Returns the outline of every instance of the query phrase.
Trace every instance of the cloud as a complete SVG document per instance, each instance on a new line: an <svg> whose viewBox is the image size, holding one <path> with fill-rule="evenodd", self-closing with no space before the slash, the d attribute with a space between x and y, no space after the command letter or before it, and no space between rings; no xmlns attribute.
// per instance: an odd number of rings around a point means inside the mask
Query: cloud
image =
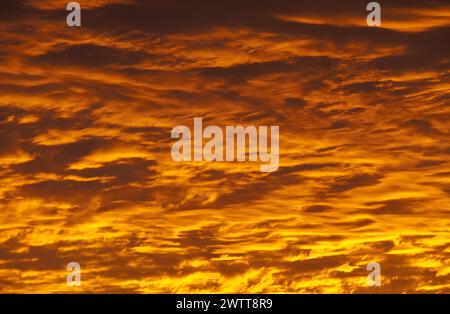
<svg viewBox="0 0 450 314"><path fill-rule="evenodd" d="M4 1L0 2L0 61L0 209L3 214L0 219L0 288L2 292L73 292L65 284L65 264L77 260L82 266L82 292L161 293L362 293L373 292L365 284L367 262L374 260L382 264L383 286L375 292L448 292L448 239L449 167L448 122L449 44L448 0L383 2L381 29L366 26L366 4L355 0L340 2L323 0L169 1L113 0L82 1L82 28L69 28L65 23L65 3L52 0ZM280 129L280 168L272 174L261 174L257 163L175 163L170 156L172 127L191 124L194 117L202 117L210 125L278 125Z"/></svg>
<svg viewBox="0 0 450 314"><path fill-rule="evenodd" d="M383 177L379 175L365 174L359 174L346 178L340 178L330 187L329 192L336 193L340 193L344 192L360 187L370 186L378 184L382 181L379 180Z"/></svg>

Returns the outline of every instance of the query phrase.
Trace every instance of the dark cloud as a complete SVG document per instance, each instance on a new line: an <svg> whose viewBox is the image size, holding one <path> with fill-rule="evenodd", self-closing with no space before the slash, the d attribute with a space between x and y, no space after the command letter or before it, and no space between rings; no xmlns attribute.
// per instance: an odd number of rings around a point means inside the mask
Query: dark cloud
<svg viewBox="0 0 450 314"><path fill-rule="evenodd" d="M0 259L6 262L2 264L2 268L7 269L32 270L42 270L46 271L51 270L59 270L64 269L65 264L61 253L58 248L45 246L32 246L26 247L15 239L11 239L1 244L0 255ZM19 249L25 249L20 252L16 251Z"/></svg>
<svg viewBox="0 0 450 314"><path fill-rule="evenodd" d="M330 57L302 57L291 60L285 62L275 61L259 63L253 63L245 64L224 68L219 67L211 68L206 68L199 70L201 75L205 77L205 79L223 79L230 83L242 83L251 79L271 74L281 73L285 75L290 73L294 73L300 75L312 72L316 73L322 71L332 71L332 68L338 63Z"/></svg>
<svg viewBox="0 0 450 314"><path fill-rule="evenodd" d="M285 103L287 106L291 106L295 108L300 108L304 107L307 103L308 102L304 99L300 98L287 98L285 99Z"/></svg>
<svg viewBox="0 0 450 314"><path fill-rule="evenodd" d="M277 172L278 175L284 175L305 171L309 171L320 170L328 168L337 168L343 165L336 163L318 163L316 164L302 164L291 166L281 167Z"/></svg>
<svg viewBox="0 0 450 314"><path fill-rule="evenodd" d="M310 213L319 213L328 211L332 209L332 207L331 206L323 205L310 205L305 208L304 211Z"/></svg>
<svg viewBox="0 0 450 314"><path fill-rule="evenodd" d="M336 223L334 223L338 226L344 227L350 229L359 228L371 225L375 223L376 221L372 219L358 219L360 220L351 221L347 221Z"/></svg>
<svg viewBox="0 0 450 314"><path fill-rule="evenodd" d="M108 139L98 138L89 138L77 142L52 146L42 146L34 145L29 148L29 152L35 156L33 160L14 166L14 169L19 172L26 174L44 172L57 173L61 174L67 169L70 164L81 159L81 158L86 156L98 149L110 147L116 142Z"/></svg>
<svg viewBox="0 0 450 314"><path fill-rule="evenodd" d="M420 134L430 136L436 135L439 133L433 126L429 121L421 119L413 119L404 123L405 126L415 131Z"/></svg>
<svg viewBox="0 0 450 314"><path fill-rule="evenodd" d="M25 185L20 187L18 191L22 195L29 198L39 198L51 201L70 201L74 203L85 203L93 196L97 194L106 186L100 182L94 181L87 181L61 180L49 180Z"/></svg>
<svg viewBox="0 0 450 314"><path fill-rule="evenodd" d="M0 2L0 18L4 21L10 22L14 21L18 19L29 17L31 13L37 13L31 7L27 6L25 1L21 0L4 0Z"/></svg>
<svg viewBox="0 0 450 314"><path fill-rule="evenodd" d="M91 68L119 65L124 66L128 66L137 64L148 58L152 57L144 52L123 49L92 44L81 44L63 47L59 47L44 54L35 57L31 61L49 65L54 65L70 67L79 65Z"/></svg>
<svg viewBox="0 0 450 314"><path fill-rule="evenodd" d="M365 187L379 184L381 182L382 176L375 174L358 174L351 177L345 178L339 178L334 184L329 187L329 192L334 193L339 193L354 189L360 187Z"/></svg>
<svg viewBox="0 0 450 314"><path fill-rule="evenodd" d="M151 177L156 175L158 173L153 168L157 163L154 161L135 158L133 159L124 159L119 162L107 163L99 167L93 168L85 168L81 170L70 170L66 172L69 174L73 174L88 178L97 177L112 177L116 178L110 184L120 185L135 182L147 182Z"/></svg>
<svg viewBox="0 0 450 314"><path fill-rule="evenodd" d="M317 258L309 259L283 264L286 269L286 275L295 275L314 272L321 271L339 266L344 264L348 261L346 257L341 255L337 255L335 256L326 256Z"/></svg>
<svg viewBox="0 0 450 314"><path fill-rule="evenodd" d="M418 211L420 204L418 200L412 199L396 199L380 202L371 202L367 205L375 206L377 207L370 211L371 213L377 215L410 215L414 214Z"/></svg>

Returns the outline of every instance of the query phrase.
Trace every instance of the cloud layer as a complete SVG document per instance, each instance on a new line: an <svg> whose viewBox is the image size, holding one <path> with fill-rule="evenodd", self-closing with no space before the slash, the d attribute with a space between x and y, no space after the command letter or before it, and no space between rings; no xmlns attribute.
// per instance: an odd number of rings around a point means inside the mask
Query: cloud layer
<svg viewBox="0 0 450 314"><path fill-rule="evenodd" d="M450 292L449 239L450 189L449 136L450 104L450 7L447 1L391 1L382 4L382 28L367 27L365 4L360 1L205 1L140 1L136 0L82 1L82 28L66 27L66 1L52 0L3 1L0 6L0 213L0 292L134 292L138 293L213 292L242 293L296 292L301 293ZM170 157L170 130L177 125L192 125L193 117L202 117L207 125L280 125L280 170L270 174L259 173L259 163L175 163ZM74 260L82 265L82 286L76 289L66 286L66 265ZM368 289L366 265L374 260L382 265L382 287Z"/></svg>

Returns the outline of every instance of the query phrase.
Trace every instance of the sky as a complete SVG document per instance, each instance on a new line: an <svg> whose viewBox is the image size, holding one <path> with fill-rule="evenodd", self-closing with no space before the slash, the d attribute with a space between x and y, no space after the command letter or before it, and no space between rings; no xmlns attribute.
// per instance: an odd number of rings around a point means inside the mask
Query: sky
<svg viewBox="0 0 450 314"><path fill-rule="evenodd" d="M223 1L195 0L80 0L82 27L67 27L66 0L1 0L0 11L0 293L450 293L450 269L450 3L446 0L410 1L381 1L382 27L369 27L366 23L368 1L231 0ZM277 172L261 173L258 162L173 162L171 130L178 125L192 126L194 117L202 117L204 125L280 126L280 164ZM68 287L66 264L77 261L81 267L81 287ZM366 265L372 261L381 265L381 287L368 287Z"/></svg>

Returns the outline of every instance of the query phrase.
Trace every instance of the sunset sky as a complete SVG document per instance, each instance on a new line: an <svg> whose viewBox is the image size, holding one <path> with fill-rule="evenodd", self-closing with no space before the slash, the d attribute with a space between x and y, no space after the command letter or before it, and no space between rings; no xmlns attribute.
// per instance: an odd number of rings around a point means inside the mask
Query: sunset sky
<svg viewBox="0 0 450 314"><path fill-rule="evenodd" d="M382 8L382 27L369 27L366 23L368 0L308 0L80 0L82 27L69 27L66 23L66 0L0 0L0 293L417 293L450 293L450 2L446 0L408 1L378 1ZM259 172L260 162L174 162L171 156L171 129L178 125L192 126L194 117L202 117L204 125L280 126L280 167L273 173ZM80 263L82 287L69 287L66 282L68 262ZM381 264L382 287L367 287L368 262Z"/></svg>

